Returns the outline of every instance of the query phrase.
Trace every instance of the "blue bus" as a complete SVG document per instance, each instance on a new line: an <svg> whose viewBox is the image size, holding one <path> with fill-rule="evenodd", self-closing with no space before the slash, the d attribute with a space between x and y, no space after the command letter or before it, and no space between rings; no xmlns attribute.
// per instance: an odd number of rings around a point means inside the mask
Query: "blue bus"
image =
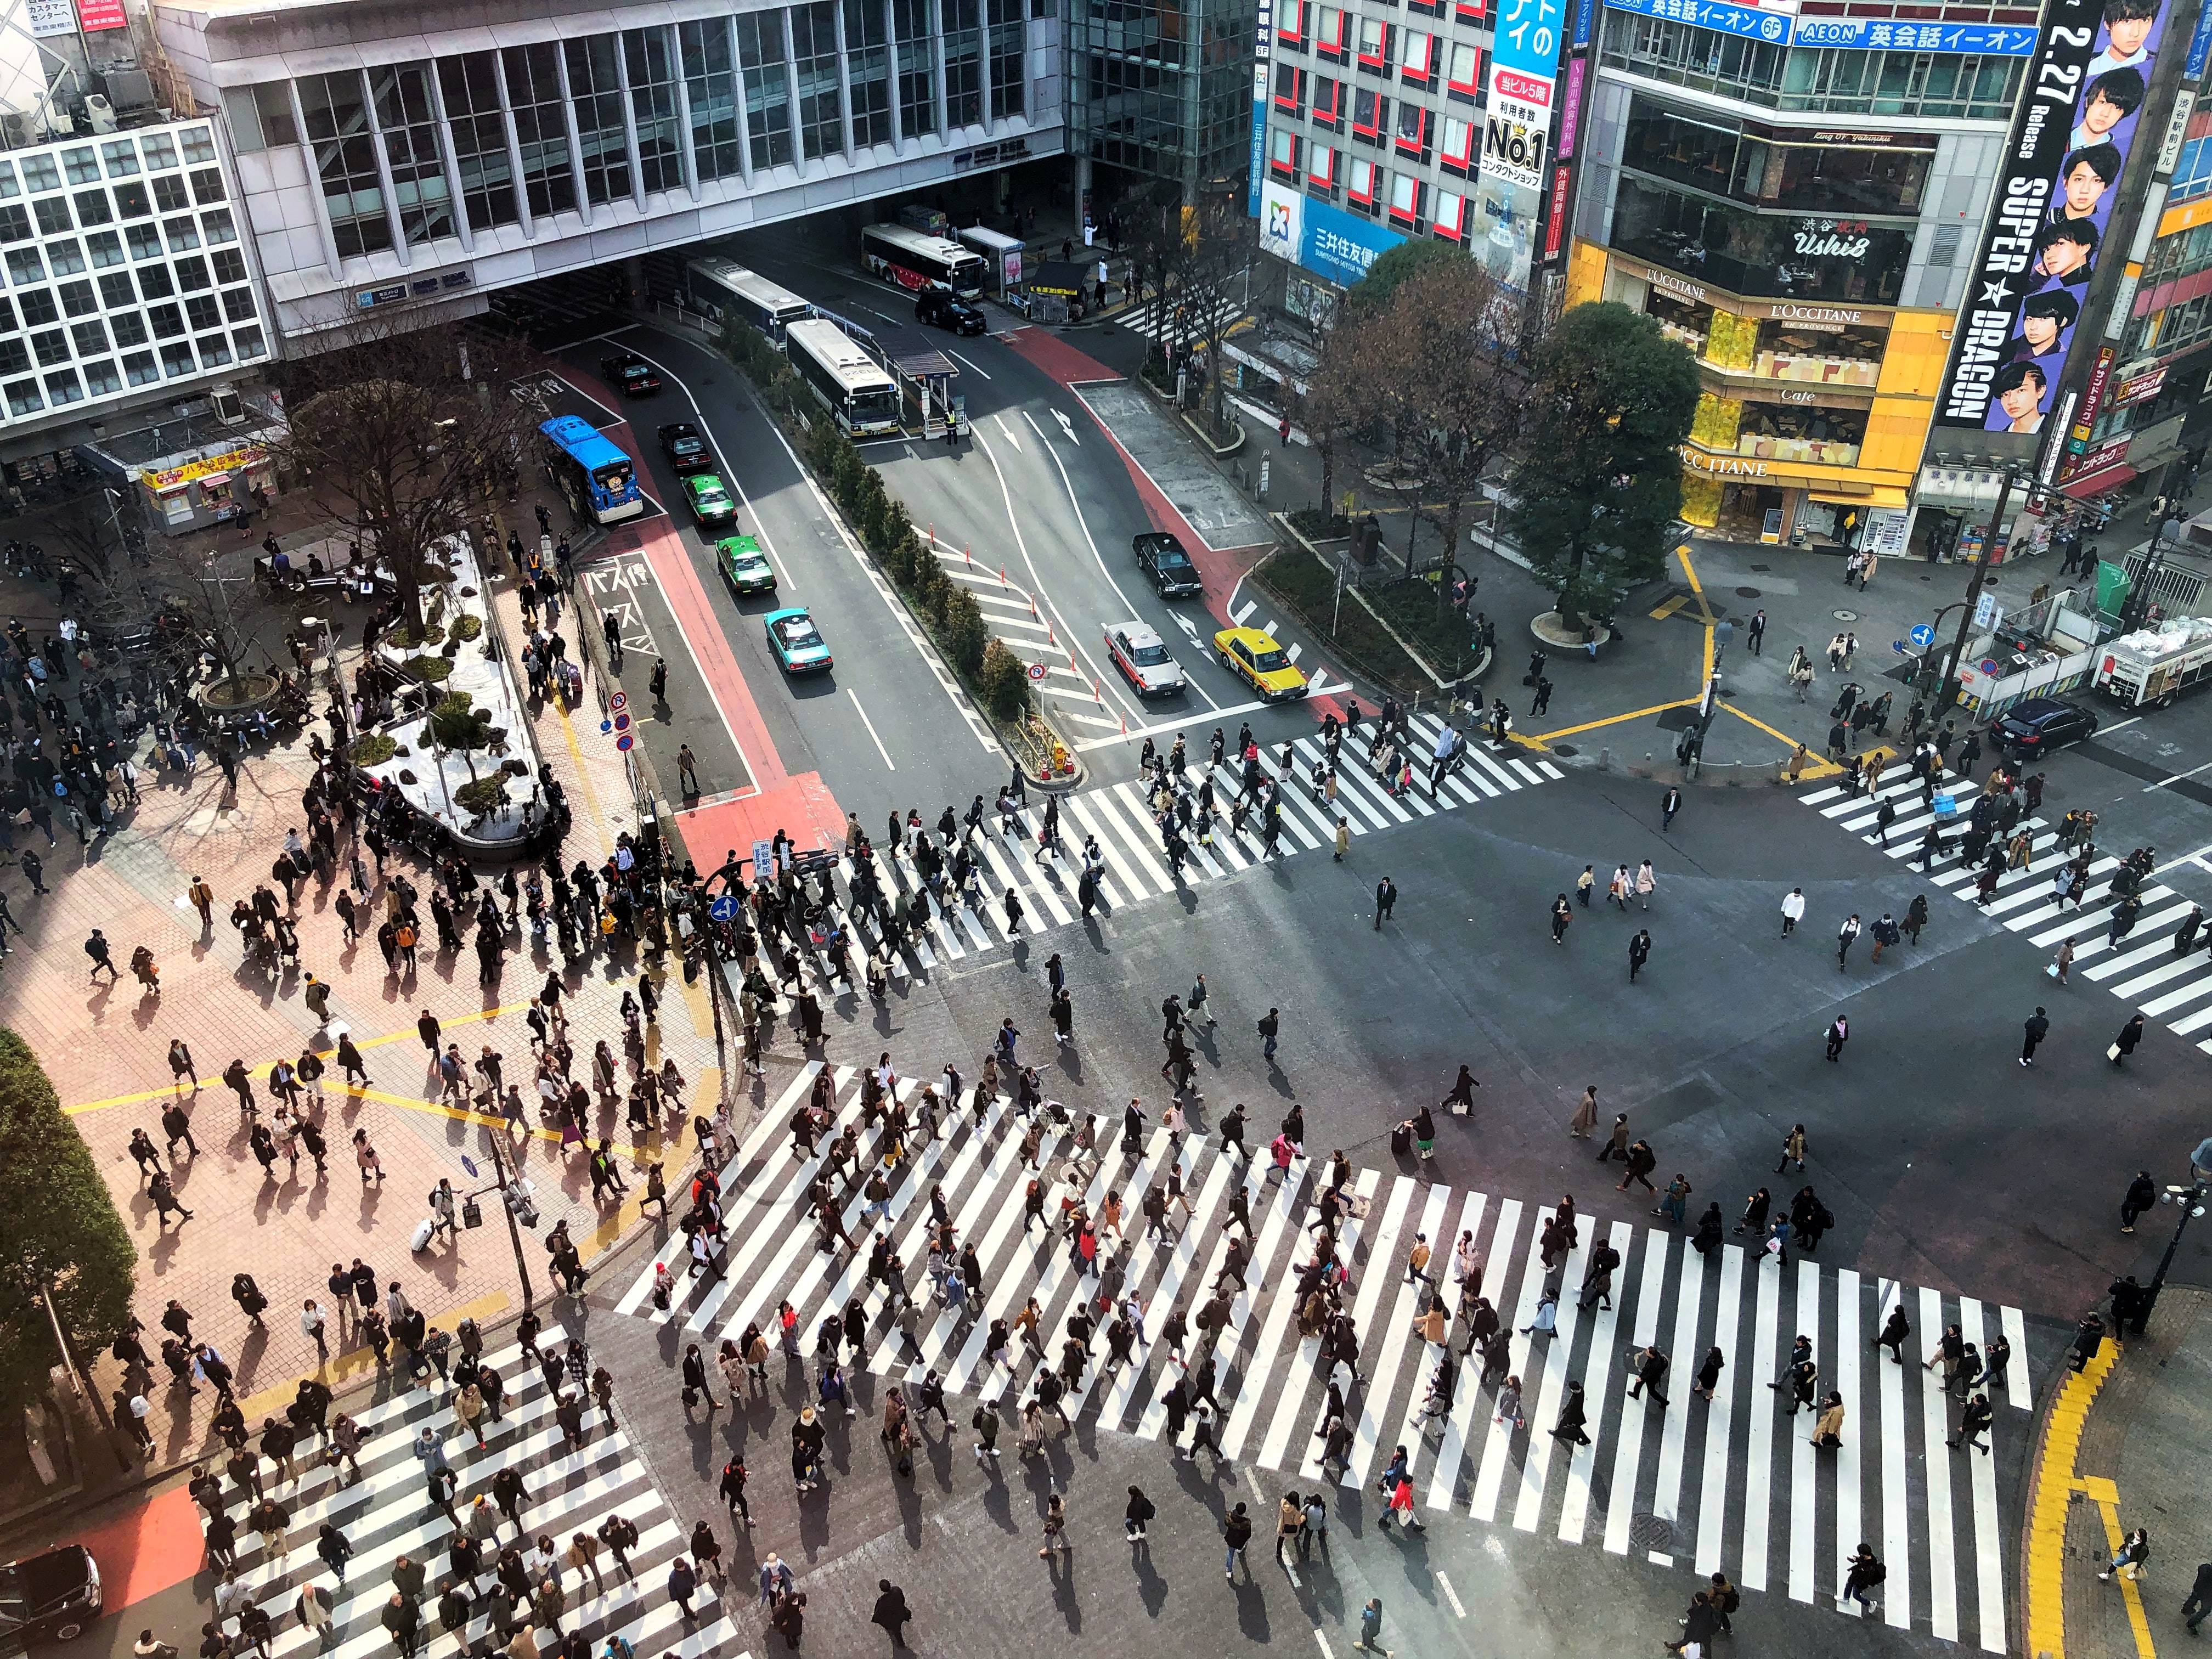
<svg viewBox="0 0 2212 1659"><path fill-rule="evenodd" d="M549 476L579 515L587 513L596 522L609 524L643 514L646 503L638 484L634 460L586 422L574 416L561 416L543 422L539 428L545 440L545 465Z"/></svg>

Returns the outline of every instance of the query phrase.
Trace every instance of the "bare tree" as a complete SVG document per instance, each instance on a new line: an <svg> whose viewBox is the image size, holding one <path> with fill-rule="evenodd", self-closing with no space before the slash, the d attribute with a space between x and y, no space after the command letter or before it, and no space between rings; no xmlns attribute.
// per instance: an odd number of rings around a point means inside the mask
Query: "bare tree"
<svg viewBox="0 0 2212 1659"><path fill-rule="evenodd" d="M1186 221L1188 252L1182 271L1181 297L1186 337L1202 340L1206 350L1205 413L1209 431L1228 425L1223 344L1227 334L1243 315L1249 270L1257 250L1251 222L1226 198L1215 197L1190 210Z"/></svg>
<svg viewBox="0 0 2212 1659"><path fill-rule="evenodd" d="M327 351L295 365L288 379L288 431L270 446L280 466L307 487L325 517L343 526L395 574L408 627L420 631L424 561L440 542L465 532L495 497L510 490L520 468L534 464L536 412L507 394L507 385L540 368L538 354L515 336L471 330L465 337L450 328L403 330L396 320L356 326Z"/></svg>

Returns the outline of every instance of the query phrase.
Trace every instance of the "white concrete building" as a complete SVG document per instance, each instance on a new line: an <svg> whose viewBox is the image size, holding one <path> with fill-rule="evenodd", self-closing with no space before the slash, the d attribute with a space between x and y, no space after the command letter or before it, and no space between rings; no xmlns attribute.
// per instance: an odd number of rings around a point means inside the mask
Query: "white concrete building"
<svg viewBox="0 0 2212 1659"><path fill-rule="evenodd" d="M371 0L156 0L155 27L177 75L204 106L223 110L240 180L245 218L282 337L296 340L387 305L465 315L496 289L948 180L1062 150L1064 122L1056 0L811 0L790 6L671 0L608 8L548 0L477 0L437 8Z"/></svg>

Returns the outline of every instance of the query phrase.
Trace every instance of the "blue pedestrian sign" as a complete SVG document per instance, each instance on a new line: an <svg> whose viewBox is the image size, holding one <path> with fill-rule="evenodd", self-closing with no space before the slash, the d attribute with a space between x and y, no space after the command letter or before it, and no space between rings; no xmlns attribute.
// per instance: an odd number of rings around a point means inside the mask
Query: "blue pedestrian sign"
<svg viewBox="0 0 2212 1659"><path fill-rule="evenodd" d="M1933 624L1923 623L1913 626L1909 632L1909 637L1912 644L1924 648L1934 641L1935 631Z"/></svg>
<svg viewBox="0 0 2212 1659"><path fill-rule="evenodd" d="M738 911L738 902L734 897L726 894L716 897L709 905L709 918L719 923L726 923L735 920Z"/></svg>
<svg viewBox="0 0 2212 1659"><path fill-rule="evenodd" d="M471 1179L476 1178L479 1173L477 1166L472 1158L464 1154L459 1161L466 1174Z"/></svg>
<svg viewBox="0 0 2212 1659"><path fill-rule="evenodd" d="M1894 641L1893 644L1893 650L1894 653L1900 655L1910 655L1905 641Z"/></svg>
<svg viewBox="0 0 2212 1659"><path fill-rule="evenodd" d="M599 724L599 730L605 734L612 732L613 726L611 720L603 720Z"/></svg>

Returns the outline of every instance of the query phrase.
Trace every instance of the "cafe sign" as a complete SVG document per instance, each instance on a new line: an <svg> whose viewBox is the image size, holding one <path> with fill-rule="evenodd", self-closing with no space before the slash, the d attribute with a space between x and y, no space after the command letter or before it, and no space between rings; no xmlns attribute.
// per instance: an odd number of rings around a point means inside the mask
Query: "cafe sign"
<svg viewBox="0 0 2212 1659"><path fill-rule="evenodd" d="M140 483L158 494L168 494L193 482L263 465L268 459L266 450L259 444L249 444L220 455L202 459L173 468L142 471L139 475Z"/></svg>

